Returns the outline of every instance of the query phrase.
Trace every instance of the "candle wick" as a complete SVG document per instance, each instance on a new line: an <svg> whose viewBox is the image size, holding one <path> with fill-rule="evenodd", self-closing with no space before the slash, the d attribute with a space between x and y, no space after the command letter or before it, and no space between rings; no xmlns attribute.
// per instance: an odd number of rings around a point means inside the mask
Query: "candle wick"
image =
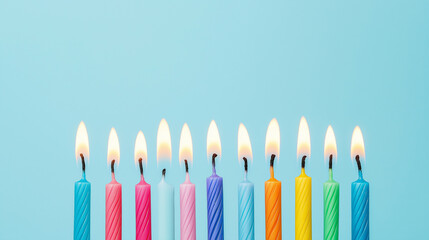
<svg viewBox="0 0 429 240"><path fill-rule="evenodd" d="M329 169L332 169L332 161L333 157L332 153L329 157Z"/></svg>
<svg viewBox="0 0 429 240"><path fill-rule="evenodd" d="M355 158L357 163L358 169L360 172L362 169L361 163L359 155L358 156L357 154Z"/></svg>
<svg viewBox="0 0 429 240"><path fill-rule="evenodd" d="M212 161L213 173L216 174L215 163L215 159L217 156L217 155L215 152L212 156Z"/></svg>
<svg viewBox="0 0 429 240"><path fill-rule="evenodd" d="M139 163L140 173L142 177L143 175L143 169L142 158L139 158Z"/></svg>
<svg viewBox="0 0 429 240"><path fill-rule="evenodd" d="M248 171L248 162L246 157L243 157L244 165L244 169L247 174Z"/></svg>
<svg viewBox="0 0 429 240"><path fill-rule="evenodd" d="M81 153L80 155L82 163L82 171L85 172L85 164L84 155Z"/></svg>
<svg viewBox="0 0 429 240"><path fill-rule="evenodd" d="M301 165L304 170L305 167L305 161L307 156L305 154L302 158L302 160Z"/></svg>
<svg viewBox="0 0 429 240"><path fill-rule="evenodd" d="M185 170L187 174L189 170L188 164L188 161L186 159L184 160L185 166Z"/></svg>
<svg viewBox="0 0 429 240"><path fill-rule="evenodd" d="M166 171L165 167L162 171L162 177L165 178Z"/></svg>
<svg viewBox="0 0 429 240"><path fill-rule="evenodd" d="M274 154L271 155L270 164L270 172L271 178L274 178L274 169L273 165L274 167L274 162L276 155Z"/></svg>
<svg viewBox="0 0 429 240"><path fill-rule="evenodd" d="M111 171L113 175L114 173L114 166L115 160L112 160L111 165Z"/></svg>

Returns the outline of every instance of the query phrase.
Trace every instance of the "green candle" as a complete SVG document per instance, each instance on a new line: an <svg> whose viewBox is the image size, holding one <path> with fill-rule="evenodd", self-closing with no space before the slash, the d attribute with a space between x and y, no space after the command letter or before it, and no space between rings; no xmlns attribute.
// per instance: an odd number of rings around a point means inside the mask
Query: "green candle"
<svg viewBox="0 0 429 240"><path fill-rule="evenodd" d="M339 183L333 180L333 170L332 172L333 157L337 157L337 152L335 136L333 130L331 126L329 126L325 137L325 160L329 155L329 180L325 182L323 186L324 198L324 240L338 240L339 218Z"/></svg>

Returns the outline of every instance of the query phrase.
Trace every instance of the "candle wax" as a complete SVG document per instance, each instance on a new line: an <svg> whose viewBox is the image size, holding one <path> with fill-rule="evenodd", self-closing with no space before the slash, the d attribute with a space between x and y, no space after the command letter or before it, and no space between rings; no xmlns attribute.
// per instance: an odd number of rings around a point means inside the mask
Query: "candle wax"
<svg viewBox="0 0 429 240"><path fill-rule="evenodd" d="M144 179L141 175L141 180L135 187L135 191L136 213L136 240L152 240L151 229L151 187Z"/></svg>
<svg viewBox="0 0 429 240"><path fill-rule="evenodd" d="M239 226L239 240L254 240L254 184L246 179L238 185L238 204Z"/></svg>
<svg viewBox="0 0 429 240"><path fill-rule="evenodd" d="M191 183L189 178L189 174L186 172L186 178L185 182L180 185L180 228L181 240L196 240L196 228L195 205L195 184Z"/></svg>
<svg viewBox="0 0 429 240"><path fill-rule="evenodd" d="M281 182L274 178L273 167L270 168L271 175L270 179L265 182L265 212L266 234L266 240L282 240L281 205Z"/></svg>
<svg viewBox="0 0 429 240"><path fill-rule="evenodd" d="M369 240L369 183L363 179L361 170L359 172L359 179L352 183L351 189L352 199L351 197L352 205L352 240Z"/></svg>
<svg viewBox="0 0 429 240"><path fill-rule="evenodd" d="M303 168L300 176L296 177L295 182L295 240L312 240L312 220L311 203L312 199L311 192L311 177L306 176L304 168Z"/></svg>
<svg viewBox="0 0 429 240"><path fill-rule="evenodd" d="M174 219L174 190L173 186L169 184L165 181L165 177L162 177L161 181L158 185L158 240L174 240L175 236Z"/></svg>
<svg viewBox="0 0 429 240"><path fill-rule="evenodd" d="M74 240L90 240L90 210L91 188L91 184L87 181L85 177L85 173L83 173L83 178L75 183L75 190L74 213Z"/></svg>
<svg viewBox="0 0 429 240"><path fill-rule="evenodd" d="M112 181L106 185L106 204L105 239L108 240L122 240L122 188L121 184L116 181L112 173Z"/></svg>
<svg viewBox="0 0 429 240"><path fill-rule="evenodd" d="M224 240L224 231L223 208L223 179L217 175L215 171L214 171L212 176L208 177L206 181L207 187L207 207L208 229L208 240Z"/></svg>
<svg viewBox="0 0 429 240"><path fill-rule="evenodd" d="M338 240L339 218L339 183L333 180L332 169L329 169L329 180L325 182L323 186L324 200L324 240Z"/></svg>

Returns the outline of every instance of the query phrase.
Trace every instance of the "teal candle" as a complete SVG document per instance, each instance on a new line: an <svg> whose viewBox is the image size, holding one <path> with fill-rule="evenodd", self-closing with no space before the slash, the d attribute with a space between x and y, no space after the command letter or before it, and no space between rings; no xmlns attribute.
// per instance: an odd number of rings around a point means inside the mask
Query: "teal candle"
<svg viewBox="0 0 429 240"><path fill-rule="evenodd" d="M239 184L238 189L238 203L239 225L239 240L254 240L254 184L247 180L247 159L243 158L245 161L245 176L243 181Z"/></svg>
<svg viewBox="0 0 429 240"><path fill-rule="evenodd" d="M175 232L174 223L174 187L166 182L165 177L166 169L163 169L162 174L162 179L158 186L158 240L174 240L174 230Z"/></svg>

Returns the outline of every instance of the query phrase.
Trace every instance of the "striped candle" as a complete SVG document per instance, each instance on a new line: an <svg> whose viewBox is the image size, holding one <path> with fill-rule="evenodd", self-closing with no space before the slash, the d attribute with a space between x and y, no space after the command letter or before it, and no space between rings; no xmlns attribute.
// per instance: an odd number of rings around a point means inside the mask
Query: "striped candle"
<svg viewBox="0 0 429 240"><path fill-rule="evenodd" d="M369 183L363 179L362 175L362 171L359 171L359 179L352 183L351 190L352 215L352 240L369 240Z"/></svg>
<svg viewBox="0 0 429 240"><path fill-rule="evenodd" d="M112 181L106 185L106 210L105 233L105 240L122 240L122 189L121 184L116 181L113 172L112 174Z"/></svg>
<svg viewBox="0 0 429 240"><path fill-rule="evenodd" d="M87 181L85 176L85 172L83 172L82 179L75 183L75 190L74 213L74 240L90 240L90 214L91 184Z"/></svg>
<svg viewBox="0 0 429 240"><path fill-rule="evenodd" d="M239 225L239 240L254 240L254 184L248 180L245 176L245 180L240 183L238 187L238 203Z"/></svg>
<svg viewBox="0 0 429 240"><path fill-rule="evenodd" d="M136 214L136 240L152 240L151 231L151 186L145 182L143 175L141 175L141 180L135 187Z"/></svg>
<svg viewBox="0 0 429 240"><path fill-rule="evenodd" d="M224 240L224 232L223 209L223 178L217 175L214 166L213 168L213 174L207 178L206 182L207 186L207 207L208 229L208 240Z"/></svg>
<svg viewBox="0 0 429 240"><path fill-rule="evenodd" d="M274 169L273 164L274 166L275 155L273 154L270 161L270 179L265 182L265 208L266 240L282 240L281 203L281 182L274 178Z"/></svg>
<svg viewBox="0 0 429 240"><path fill-rule="evenodd" d="M324 240L338 240L339 216L339 183L333 180L332 168L329 171L329 180L323 184L324 200Z"/></svg>
<svg viewBox="0 0 429 240"><path fill-rule="evenodd" d="M186 178L185 182L180 185L180 230L181 240L196 240L196 227L195 204L195 184L190 182L189 173L186 173Z"/></svg>

